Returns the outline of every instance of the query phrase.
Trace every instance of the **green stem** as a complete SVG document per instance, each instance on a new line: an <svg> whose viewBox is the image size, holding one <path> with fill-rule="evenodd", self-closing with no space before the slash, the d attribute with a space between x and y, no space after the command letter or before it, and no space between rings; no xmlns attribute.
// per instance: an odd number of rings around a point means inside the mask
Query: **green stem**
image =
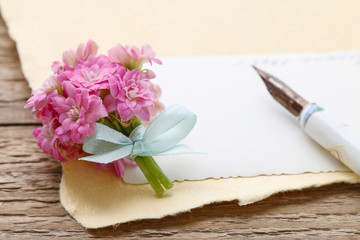
<svg viewBox="0 0 360 240"><path fill-rule="evenodd" d="M131 122L131 125L133 128L134 129L140 125L141 125L141 122L138 118L134 117Z"/></svg>
<svg viewBox="0 0 360 240"><path fill-rule="evenodd" d="M111 122L117 131L122 132L123 134L123 129L117 120L115 120L111 121Z"/></svg>
<svg viewBox="0 0 360 240"><path fill-rule="evenodd" d="M133 129L131 125L130 125L126 127L123 127L125 134L125 135L129 136L134 129L134 127Z"/></svg>
<svg viewBox="0 0 360 240"><path fill-rule="evenodd" d="M166 189L169 189L173 187L173 184L168 178L162 170L158 165L152 156L143 156L149 169L155 176Z"/></svg>
<svg viewBox="0 0 360 240"><path fill-rule="evenodd" d="M117 129L116 128L109 119L105 118L103 118L103 120L102 124L103 124L115 130L119 130Z"/></svg>
<svg viewBox="0 0 360 240"><path fill-rule="evenodd" d="M157 195L160 196L164 193L164 190L160 184L156 176L154 176L153 171L152 173L151 168L148 167L147 160L145 157L138 156L134 159L137 164L141 170L151 186Z"/></svg>

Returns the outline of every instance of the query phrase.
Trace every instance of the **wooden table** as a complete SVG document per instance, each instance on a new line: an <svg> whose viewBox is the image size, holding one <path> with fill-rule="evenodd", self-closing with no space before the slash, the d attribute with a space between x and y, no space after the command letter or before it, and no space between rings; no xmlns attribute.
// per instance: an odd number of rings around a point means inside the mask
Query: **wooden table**
<svg viewBox="0 0 360 240"><path fill-rule="evenodd" d="M88 239L104 236L125 239L150 238L156 239L162 237L170 239L204 239L239 238L284 239L293 238L306 239L310 238L325 239L332 237L336 239L360 239L360 184L336 184L324 187L283 193L278 194L260 202L246 206L239 207L236 201L210 205L175 216L157 220L148 220L122 224L115 229L111 228L92 230L87 230L80 226L62 207L59 201L59 187L62 171L60 163L44 154L38 147L32 133L33 129L39 124L31 118L29 111L22 109L30 94L30 90L23 76L15 44L8 36L7 29L1 17L0 19L0 239L49 239L53 237L63 237L67 239Z"/></svg>

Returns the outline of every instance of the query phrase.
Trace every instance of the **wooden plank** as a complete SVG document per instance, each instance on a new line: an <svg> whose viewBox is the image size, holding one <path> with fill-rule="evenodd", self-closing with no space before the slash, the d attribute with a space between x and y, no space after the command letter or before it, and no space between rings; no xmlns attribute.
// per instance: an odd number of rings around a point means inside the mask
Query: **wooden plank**
<svg viewBox="0 0 360 240"><path fill-rule="evenodd" d="M29 125L38 124L38 121L34 121L29 110L25 110L24 107L26 101L29 97L31 92L21 70L21 66L14 41L9 38L6 27L1 17L0 18L0 93L0 126L18 124Z"/></svg>
<svg viewBox="0 0 360 240"><path fill-rule="evenodd" d="M26 83L25 79L21 78L22 79L13 79L9 80L0 78L1 90L2 94L0 97L0 102L10 103L11 102L20 101L24 103L29 98L30 94L30 90L27 83Z"/></svg>
<svg viewBox="0 0 360 240"><path fill-rule="evenodd" d="M100 237L112 236L124 239L159 238L178 239L256 238L269 239L307 238L326 239L332 238L341 239L356 239L360 234L359 224L360 220L360 185L339 184L323 187L278 194L258 203L239 207L235 201L207 206L174 216L158 220L145 220L120 225L116 229L108 228L93 230L86 230L67 214L59 202L59 185L62 173L60 163L43 153L37 146L32 133L35 126L25 126L35 124L28 111L23 109L26 100L31 93L22 74L15 44L8 36L6 27L0 16L0 156L0 239L47 239L57 237L62 237L66 239L90 239Z"/></svg>
<svg viewBox="0 0 360 240"><path fill-rule="evenodd" d="M25 101L16 101L14 102L0 102L0 126L13 125L32 125L39 124L38 121L33 120L29 110L24 110Z"/></svg>

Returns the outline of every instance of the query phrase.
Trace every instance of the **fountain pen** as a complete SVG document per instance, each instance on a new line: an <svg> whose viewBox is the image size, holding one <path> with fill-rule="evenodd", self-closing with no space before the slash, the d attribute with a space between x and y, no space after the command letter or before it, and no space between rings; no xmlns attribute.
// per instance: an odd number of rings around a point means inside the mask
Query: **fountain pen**
<svg viewBox="0 0 360 240"><path fill-rule="evenodd" d="M335 157L357 174L360 175L360 135L349 126L343 122L339 120L325 109L320 107L315 103L310 103L298 94L283 82L274 76L254 66L253 67L262 79L272 97L291 113L298 118L300 125L308 135L324 148L330 152Z"/></svg>

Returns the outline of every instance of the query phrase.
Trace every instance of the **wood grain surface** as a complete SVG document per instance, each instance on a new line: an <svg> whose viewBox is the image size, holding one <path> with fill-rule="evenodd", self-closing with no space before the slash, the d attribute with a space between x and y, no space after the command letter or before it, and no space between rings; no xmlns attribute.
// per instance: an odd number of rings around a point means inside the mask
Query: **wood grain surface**
<svg viewBox="0 0 360 240"><path fill-rule="evenodd" d="M157 220L147 220L123 224L115 228L87 230L80 226L62 207L59 201L59 185L62 172L60 163L44 154L37 146L31 131L39 124L31 118L29 111L23 109L26 100L30 94L30 90L23 76L15 44L9 37L4 22L0 18L0 239L49 239L54 238L77 239L105 238L136 239L148 238L153 239L163 238L168 239L246 239L250 238L261 239L360 239L360 184L351 185L347 184L336 184L324 187L283 193L278 194L260 202L246 206L239 207L235 201L218 204L213 204L178 215Z"/></svg>

